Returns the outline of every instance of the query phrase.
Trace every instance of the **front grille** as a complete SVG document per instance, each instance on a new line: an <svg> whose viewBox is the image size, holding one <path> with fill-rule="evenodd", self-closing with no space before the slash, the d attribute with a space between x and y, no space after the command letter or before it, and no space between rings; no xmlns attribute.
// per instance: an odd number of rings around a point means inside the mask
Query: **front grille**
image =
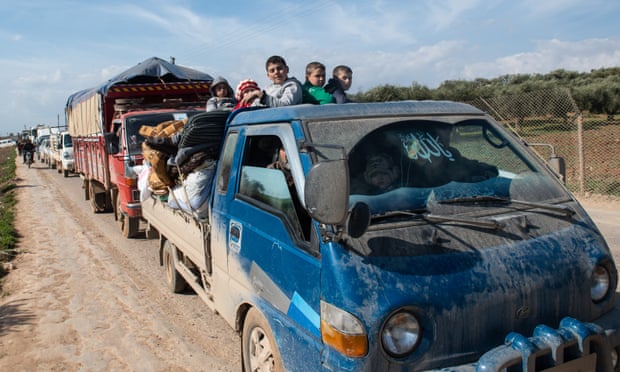
<svg viewBox="0 0 620 372"><path fill-rule="evenodd" d="M505 340L505 344L487 352L479 360L477 364L477 371L535 372L542 371L554 372L573 371L613 371L611 356L611 349L602 328L594 324L581 322L575 319L567 317L561 320L558 330L541 324L535 328L533 336L527 337L517 333L510 333Z"/></svg>

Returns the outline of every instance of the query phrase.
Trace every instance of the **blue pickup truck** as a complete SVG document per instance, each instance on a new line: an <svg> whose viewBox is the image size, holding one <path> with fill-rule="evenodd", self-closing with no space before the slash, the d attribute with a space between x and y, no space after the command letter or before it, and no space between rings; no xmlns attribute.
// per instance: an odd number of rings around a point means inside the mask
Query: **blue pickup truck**
<svg viewBox="0 0 620 372"><path fill-rule="evenodd" d="M158 195L143 198L142 209L149 231L158 234L160 258L171 290L178 292L189 286L241 335L242 363L246 371L407 371L430 370L473 371L618 371L620 313L613 307L618 275L610 250L594 223L560 179L562 175L528 148L528 144L473 106L432 100L319 106L305 105L236 111L219 123L224 129L202 205L198 206ZM208 122L209 112L191 118L188 125L195 119Z"/></svg>

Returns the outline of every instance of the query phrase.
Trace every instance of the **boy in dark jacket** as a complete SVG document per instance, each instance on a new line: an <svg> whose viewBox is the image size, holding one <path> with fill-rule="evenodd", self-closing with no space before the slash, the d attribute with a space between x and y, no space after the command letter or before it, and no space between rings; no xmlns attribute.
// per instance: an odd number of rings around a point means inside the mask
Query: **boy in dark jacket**
<svg viewBox="0 0 620 372"><path fill-rule="evenodd" d="M338 65L333 70L333 76L328 82L324 89L334 97L336 103L340 104L352 102L346 95L346 91L351 87L352 81L352 70L350 67L343 65Z"/></svg>

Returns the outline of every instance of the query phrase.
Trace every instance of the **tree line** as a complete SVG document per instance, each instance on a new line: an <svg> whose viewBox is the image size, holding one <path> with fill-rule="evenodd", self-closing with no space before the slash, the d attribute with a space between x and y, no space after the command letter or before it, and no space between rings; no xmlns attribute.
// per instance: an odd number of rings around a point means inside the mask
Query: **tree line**
<svg viewBox="0 0 620 372"><path fill-rule="evenodd" d="M463 102L469 102L481 97L485 98L503 95L514 95L552 89L565 88L570 90L572 96L580 110L596 114L606 114L611 119L620 112L620 67L611 67L592 70L584 73L560 69L544 74L509 74L490 79L478 78L472 81L460 80L446 80L437 88L431 89L414 81L409 87L386 85L375 87L367 91L349 95L357 102L397 101L402 100L447 100Z"/></svg>

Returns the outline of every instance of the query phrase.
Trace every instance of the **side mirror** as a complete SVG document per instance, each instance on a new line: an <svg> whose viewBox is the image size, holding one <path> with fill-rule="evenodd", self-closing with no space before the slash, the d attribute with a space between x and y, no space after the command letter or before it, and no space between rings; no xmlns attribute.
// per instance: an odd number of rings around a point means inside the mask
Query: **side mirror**
<svg viewBox="0 0 620 372"><path fill-rule="evenodd" d="M114 132L108 132L104 134L104 139L106 148L108 152L108 154L113 155L118 153L119 151L119 139Z"/></svg>
<svg viewBox="0 0 620 372"><path fill-rule="evenodd" d="M562 157L557 156L553 155L555 156L550 157L547 161L548 164L557 175L562 182L565 183L566 176L565 161Z"/></svg>
<svg viewBox="0 0 620 372"><path fill-rule="evenodd" d="M304 192L305 203L307 210L311 217L324 224L340 224L344 223L347 216L348 210L349 189L348 164L345 159L339 159L320 162L314 165L306 177Z"/></svg>

